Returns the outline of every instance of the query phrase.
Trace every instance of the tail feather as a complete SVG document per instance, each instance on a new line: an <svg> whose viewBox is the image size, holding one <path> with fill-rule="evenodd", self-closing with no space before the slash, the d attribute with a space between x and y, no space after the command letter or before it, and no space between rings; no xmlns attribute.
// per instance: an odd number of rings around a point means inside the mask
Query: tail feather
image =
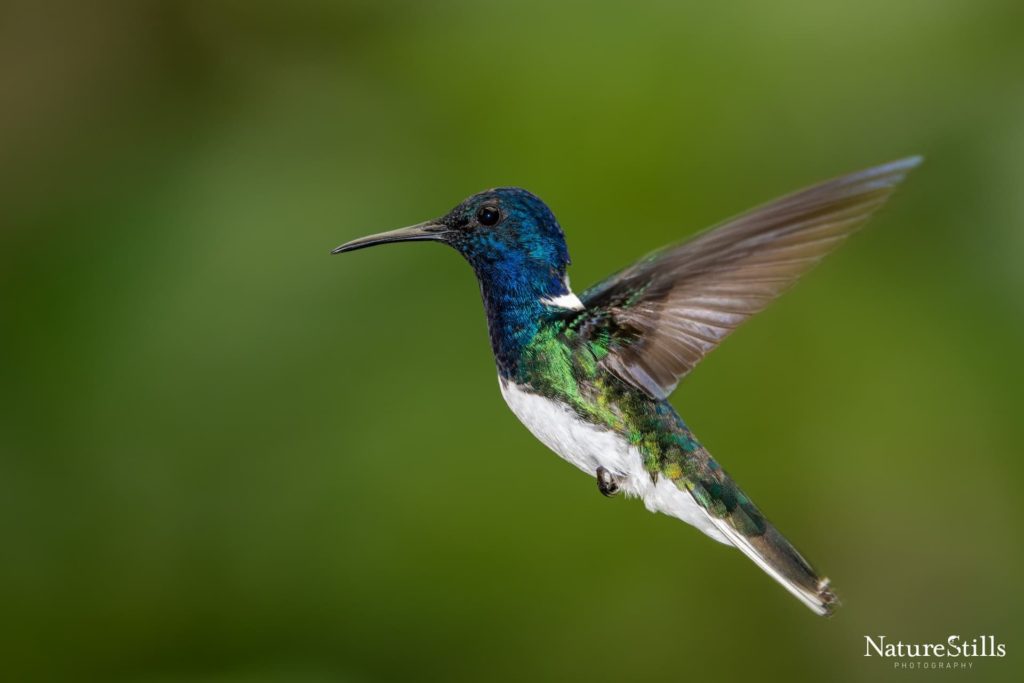
<svg viewBox="0 0 1024 683"><path fill-rule="evenodd" d="M839 603L826 578L821 576L793 546L764 516L756 506L704 449L700 450L696 480L688 487L690 493L700 506L713 527L770 576L817 614L824 616L830 615Z"/></svg>
<svg viewBox="0 0 1024 683"><path fill-rule="evenodd" d="M756 535L747 535L739 531L726 519L714 517L708 514L714 525L741 551L770 576L813 611L822 616L830 616L839 603L827 577L821 577L776 528L769 523L765 523L763 532Z"/></svg>

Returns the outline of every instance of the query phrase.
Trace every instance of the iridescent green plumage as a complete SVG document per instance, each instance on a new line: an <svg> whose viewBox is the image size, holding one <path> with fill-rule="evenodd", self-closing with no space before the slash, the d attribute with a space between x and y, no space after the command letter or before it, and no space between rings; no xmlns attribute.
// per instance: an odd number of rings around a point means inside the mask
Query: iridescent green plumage
<svg viewBox="0 0 1024 683"><path fill-rule="evenodd" d="M618 380L600 367L599 362L606 353L606 346L598 341L583 339L571 321L561 316L553 316L524 351L524 361L515 380L543 396L564 402L571 406L582 419L617 432L642 452L644 467L652 476L663 474L691 492L702 506L717 517L726 517L737 511L749 518L740 520L739 528L764 528L763 518L700 444L668 401L653 400L641 391Z"/></svg>
<svg viewBox="0 0 1024 683"><path fill-rule="evenodd" d="M599 363L607 354L606 334L587 338L579 332L581 321L590 316L584 311L572 316L556 311L542 321L535 339L526 346L515 381L540 395L569 405L581 419L619 434L641 453L644 468L653 480L660 476L670 479L677 487L690 493L702 508L772 555L781 572L809 592L819 593L830 607L836 600L821 584L822 580L789 542L776 530L697 439L668 401L655 399L604 370Z"/></svg>

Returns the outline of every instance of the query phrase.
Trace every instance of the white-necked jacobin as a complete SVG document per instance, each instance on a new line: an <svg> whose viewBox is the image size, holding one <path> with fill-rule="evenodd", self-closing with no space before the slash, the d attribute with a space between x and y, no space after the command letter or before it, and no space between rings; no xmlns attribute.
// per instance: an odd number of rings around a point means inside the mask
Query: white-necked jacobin
<svg viewBox="0 0 1024 683"><path fill-rule="evenodd" d="M596 479L600 492L611 496L620 491L642 499L647 509L677 517L723 543L735 546L818 615L829 615L838 602L827 578L821 576L768 520L709 454L667 400L677 383L740 324L758 312L861 226L921 159L912 157L827 181L769 203L731 219L683 243L657 251L575 296L565 273L570 262L563 231L549 207L528 191L513 187L496 188L469 197L441 218L348 242L332 250L341 253L390 242L430 240L444 243L459 251L475 271L482 295L501 391L511 410L544 445Z"/></svg>

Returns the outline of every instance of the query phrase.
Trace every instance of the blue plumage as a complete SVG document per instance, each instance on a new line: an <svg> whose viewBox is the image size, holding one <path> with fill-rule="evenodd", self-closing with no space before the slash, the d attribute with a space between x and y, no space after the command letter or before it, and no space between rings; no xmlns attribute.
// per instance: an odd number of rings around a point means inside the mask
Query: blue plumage
<svg viewBox="0 0 1024 683"><path fill-rule="evenodd" d="M448 243L462 254L473 268L479 281L489 325L492 345L499 371L505 378L513 375L526 345L535 337L541 320L550 310L549 302L570 294L565 273L570 260L564 234L553 213L538 197L523 189L508 187L481 192L466 199L440 221L451 230ZM502 230L479 230L471 228L484 207L495 207Z"/></svg>

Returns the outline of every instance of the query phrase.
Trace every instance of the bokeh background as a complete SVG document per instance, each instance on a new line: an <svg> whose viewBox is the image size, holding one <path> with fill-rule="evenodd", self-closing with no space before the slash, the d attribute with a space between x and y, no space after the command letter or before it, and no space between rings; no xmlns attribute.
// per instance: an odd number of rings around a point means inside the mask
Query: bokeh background
<svg viewBox="0 0 1024 683"><path fill-rule="evenodd" d="M854 3L328 2L4 2L0 9L0 387L0 678L12 681L567 681L1016 679L1022 643L1024 330L1024 8L1018 0L860 0ZM736 552L633 501L603 499L593 482L543 449L508 412L499 394L475 281L457 255L434 245L402 245L331 258L328 249L353 237L438 216L467 194L501 184L525 185L551 204L568 234L579 289L648 251L765 200L815 181L914 152L928 158L881 215L798 287L728 341L685 381L673 400L696 432L776 523L832 578L846 603L833 620L816 618ZM1006 660L975 660L972 672L894 671L891 663L863 656L865 633L920 643L992 633L1008 647Z"/></svg>

